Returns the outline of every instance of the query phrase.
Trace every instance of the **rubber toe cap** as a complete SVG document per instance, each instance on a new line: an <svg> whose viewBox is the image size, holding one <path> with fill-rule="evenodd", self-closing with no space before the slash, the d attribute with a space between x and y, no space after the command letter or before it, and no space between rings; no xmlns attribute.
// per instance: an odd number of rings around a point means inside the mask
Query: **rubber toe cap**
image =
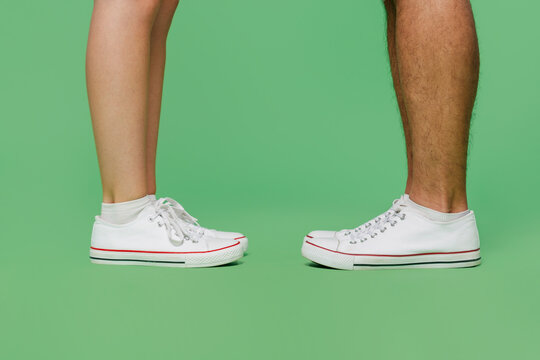
<svg viewBox="0 0 540 360"><path fill-rule="evenodd" d="M329 237L311 237L313 238L306 237L305 242L311 245L329 250L336 251L338 247L339 243L339 241L333 236Z"/></svg>
<svg viewBox="0 0 540 360"><path fill-rule="evenodd" d="M309 233L306 237L309 238L334 238L336 233L335 231L327 231L321 230L317 230Z"/></svg>

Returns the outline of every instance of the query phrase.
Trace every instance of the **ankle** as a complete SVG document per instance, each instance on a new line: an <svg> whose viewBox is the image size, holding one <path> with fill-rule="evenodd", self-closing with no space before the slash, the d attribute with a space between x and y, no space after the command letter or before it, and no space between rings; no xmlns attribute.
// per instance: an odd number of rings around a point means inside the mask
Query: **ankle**
<svg viewBox="0 0 540 360"><path fill-rule="evenodd" d="M410 194L412 188L413 180L412 170L409 169L408 172L406 184L405 191L404 193L406 194Z"/></svg>
<svg viewBox="0 0 540 360"><path fill-rule="evenodd" d="M464 192L458 193L459 192L437 193L429 193L424 191L420 191L413 188L409 191L409 198L417 204L425 207L434 210L444 213L459 213L468 210L468 206L466 196Z"/></svg>
<svg viewBox="0 0 540 360"><path fill-rule="evenodd" d="M110 223L115 224L124 224L134 220L145 207L152 203L148 196L143 196L143 197L129 201L113 203L102 203L101 209L101 213L100 217L104 220Z"/></svg>
<svg viewBox="0 0 540 360"><path fill-rule="evenodd" d="M146 194L151 195L155 195L157 191L157 188L155 180L150 179L151 180L147 180L147 189ZM155 177L153 178L155 179Z"/></svg>
<svg viewBox="0 0 540 360"><path fill-rule="evenodd" d="M129 192L125 192L109 191L103 190L103 203L111 204L131 201L139 199L147 195L147 191Z"/></svg>

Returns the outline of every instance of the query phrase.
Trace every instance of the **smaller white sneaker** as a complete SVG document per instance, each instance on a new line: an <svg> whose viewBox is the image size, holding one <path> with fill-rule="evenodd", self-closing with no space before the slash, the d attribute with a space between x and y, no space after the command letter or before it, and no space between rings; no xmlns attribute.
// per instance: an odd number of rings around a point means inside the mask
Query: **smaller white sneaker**
<svg viewBox="0 0 540 360"><path fill-rule="evenodd" d="M466 215L450 221L435 221L428 218L415 208L407 205L407 200L403 197L395 201L390 209L376 218L354 229L337 231L313 231L304 238L301 255L312 261L333 268L349 270L359 270L389 268L451 268L476 266L481 263L479 237L474 212L470 211Z"/></svg>
<svg viewBox="0 0 540 360"><path fill-rule="evenodd" d="M220 238L213 232L198 226L195 219L189 215L177 202L173 203L166 199L159 199L144 208L135 220L127 224L117 225L108 223L97 216L94 224L91 241L90 256L91 262L101 264L166 266L179 267L205 267L223 265L240 259L243 255L243 249L240 241L233 238Z"/></svg>

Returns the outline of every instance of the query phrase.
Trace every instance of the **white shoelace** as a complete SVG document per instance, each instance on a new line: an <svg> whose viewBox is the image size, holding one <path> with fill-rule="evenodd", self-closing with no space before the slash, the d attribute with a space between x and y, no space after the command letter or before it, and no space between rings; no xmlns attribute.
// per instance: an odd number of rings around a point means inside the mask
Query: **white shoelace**
<svg viewBox="0 0 540 360"><path fill-rule="evenodd" d="M393 202L392 207L388 211L374 219L356 228L345 233L344 235L351 237L350 243L355 245L358 241L362 242L375 237L380 233L384 233L387 229L387 225L394 226L396 225L398 219L403 220L405 219L405 215L402 211L401 205L398 199Z"/></svg>
<svg viewBox="0 0 540 360"><path fill-rule="evenodd" d="M170 198L161 198L153 202L156 210L155 214L148 219L153 222L156 221L159 226L165 226L170 240L173 241L182 243L184 240L191 241L195 243L204 235L205 229L198 224L197 219L192 216L176 201Z"/></svg>

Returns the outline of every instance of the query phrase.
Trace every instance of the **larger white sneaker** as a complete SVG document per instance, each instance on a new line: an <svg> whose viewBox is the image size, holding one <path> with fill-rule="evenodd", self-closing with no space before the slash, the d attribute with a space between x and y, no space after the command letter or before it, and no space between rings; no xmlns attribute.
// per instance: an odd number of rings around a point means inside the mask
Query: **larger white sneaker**
<svg viewBox="0 0 540 360"><path fill-rule="evenodd" d="M406 199L402 198L394 201L392 206L387 212L355 229L337 231L313 231L305 237L302 248L302 255L312 261L332 268L352 270L391 268L445 268L468 267L479 265L481 261L479 236L473 211L457 219L448 221L435 221L423 215L421 211L409 205Z"/></svg>
<svg viewBox="0 0 540 360"><path fill-rule="evenodd" d="M215 233L187 221L191 216L184 210L180 217L177 209L165 199L160 199L145 207L140 213L136 219L129 223L120 225L110 224L97 217L94 224L91 241L90 258L93 263L123 265L140 265L186 267L205 267L221 265L236 261L243 256L241 241L232 239L215 237Z"/></svg>

